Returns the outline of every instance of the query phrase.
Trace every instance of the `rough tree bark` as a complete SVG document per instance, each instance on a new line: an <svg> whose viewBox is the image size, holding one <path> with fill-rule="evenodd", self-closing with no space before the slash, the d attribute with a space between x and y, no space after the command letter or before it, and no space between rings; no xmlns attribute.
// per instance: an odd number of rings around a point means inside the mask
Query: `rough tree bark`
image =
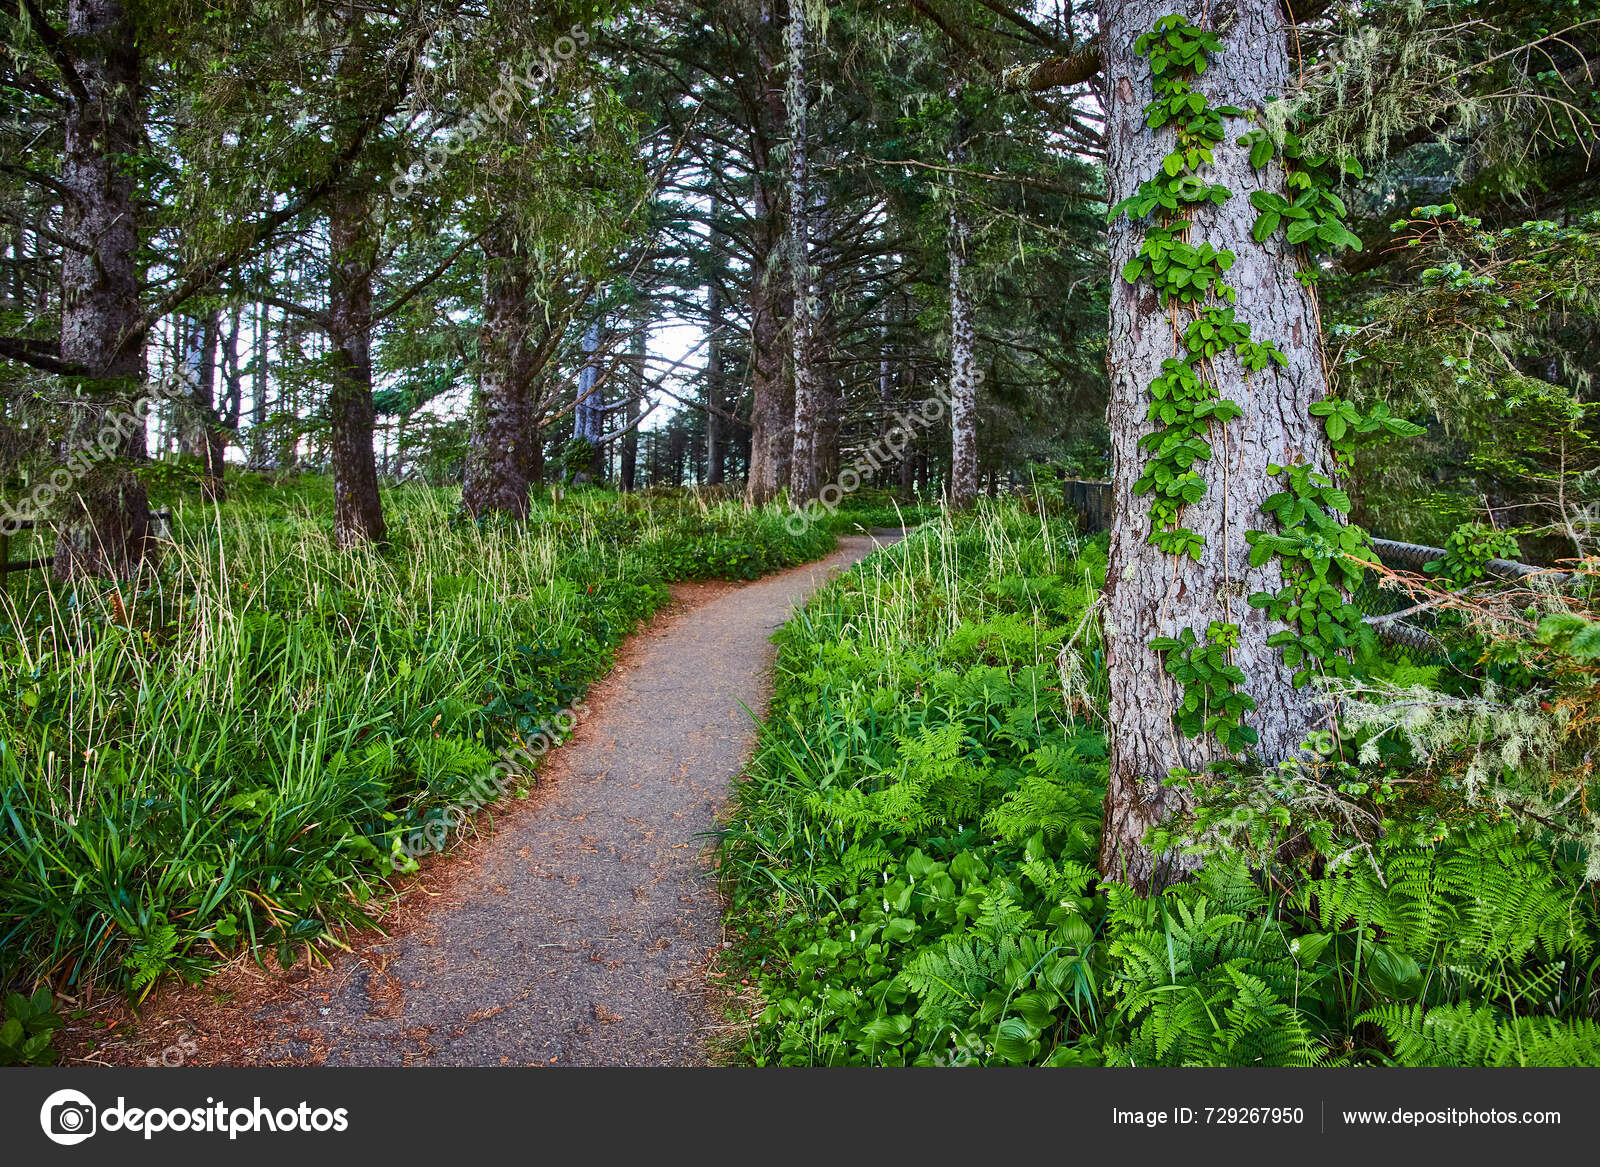
<svg viewBox="0 0 1600 1167"><path fill-rule="evenodd" d="M948 191L951 197L948 220L948 248L950 275L951 369L950 378L952 453L950 489L950 506L959 509L970 508L978 495L976 340L974 308L970 268L971 224L953 180ZM958 117L948 156L952 168L960 168L967 160L966 137L970 129L966 117ZM961 93L957 88L951 94L959 108Z"/></svg>
<svg viewBox="0 0 1600 1167"><path fill-rule="evenodd" d="M335 542L341 547L386 541L385 521L380 500L374 446L374 411L370 346L373 323L373 276L376 257L369 191L354 183L333 193L329 199L330 279L328 318L331 376L328 398L329 440L335 483Z"/></svg>
<svg viewBox="0 0 1600 1167"><path fill-rule="evenodd" d="M752 35L756 45L758 83L762 86L749 136L752 165L752 260L748 292L750 327L751 443L745 496L751 504L769 503L788 482L787 470L792 446L791 411L786 405L787 390L778 338L787 312L784 288L790 281L782 278L784 233L781 220L781 182L774 170L769 145L785 134L786 113L784 91L772 81L777 75L777 49L780 38L780 18L775 0L760 0Z"/></svg>
<svg viewBox="0 0 1600 1167"><path fill-rule="evenodd" d="M794 387L794 431L789 482L791 502L802 503L815 498L820 487L816 449L820 402L814 366L815 304L810 252L805 60L807 25L804 0L791 0L789 21L786 98L789 138L788 158L790 258L795 293L791 323L791 363Z"/></svg>
<svg viewBox="0 0 1600 1167"><path fill-rule="evenodd" d="M1260 733L1259 754L1268 764L1293 755L1320 714L1309 693L1295 688L1277 650L1264 643L1277 626L1246 603L1248 595L1281 587L1276 561L1251 569L1245 532L1273 527L1259 505L1280 486L1267 472L1267 464L1306 460L1326 471L1332 462L1322 429L1306 410L1326 393L1315 302L1295 277L1296 261L1279 234L1262 246L1252 240L1252 190L1284 191L1280 168L1251 169L1247 149L1234 144L1247 123L1230 118L1208 178L1233 192L1221 207L1206 204L1194 217L1191 240L1233 250L1237 258L1225 280L1238 291L1237 317L1250 324L1256 341L1275 341L1289 365L1245 377L1231 353L1214 361L1216 392L1239 403L1244 415L1211 431L1212 460L1197 464L1207 480L1206 496L1183 510L1183 523L1206 538L1200 561L1168 555L1150 545L1150 497L1132 493L1146 457L1136 444L1147 431L1148 385L1174 350L1174 327L1147 286L1125 283L1119 272L1138 250L1145 226L1120 217L1110 231L1111 302L1108 358L1113 469L1113 521L1105 619L1112 737L1100 870L1107 876L1147 890L1188 874L1198 865L1191 859L1152 852L1142 842L1147 829L1180 809L1181 791L1161 784L1171 768L1202 769L1221 751L1211 738L1183 739L1171 720L1179 692L1148 642L1191 626L1203 635L1211 621L1235 622L1241 629L1234 657L1258 708L1247 720ZM1159 170L1174 134L1146 129L1144 107L1153 95L1148 64L1134 52L1134 41L1162 16L1175 11L1220 33L1224 47L1194 84L1216 106L1258 107L1268 95L1285 93L1292 75L1289 38L1274 0L1211 6L1203 0L1102 0L1103 52L1108 110L1108 199L1114 204Z"/></svg>
<svg viewBox="0 0 1600 1167"><path fill-rule="evenodd" d="M74 84L68 87L60 181L64 191L62 232L85 249L63 248L60 355L64 363L83 368L84 404L75 409L63 446L70 483L63 496L63 523L52 567L57 578L134 575L149 550L151 531L146 489L130 465L145 460L146 425L134 407L141 397L144 370L143 343L129 340L141 311L136 264L138 214L128 159L140 150L141 60L133 22L121 0L68 0L65 33L73 54Z"/></svg>
<svg viewBox="0 0 1600 1167"><path fill-rule="evenodd" d="M527 517L529 505L528 459L524 447L535 438L529 409L526 358L528 334L528 268L518 253L512 233L503 226L484 236L483 322L480 334L481 370L478 389L478 414L468 453L462 503L474 517L493 510L520 520Z"/></svg>
<svg viewBox="0 0 1600 1167"><path fill-rule="evenodd" d="M952 451L950 498L951 506L963 510L972 505L978 493L978 469L976 424L977 396L974 308L968 268L970 225L960 208L952 207L949 228L949 243L951 322L951 372L950 376Z"/></svg>

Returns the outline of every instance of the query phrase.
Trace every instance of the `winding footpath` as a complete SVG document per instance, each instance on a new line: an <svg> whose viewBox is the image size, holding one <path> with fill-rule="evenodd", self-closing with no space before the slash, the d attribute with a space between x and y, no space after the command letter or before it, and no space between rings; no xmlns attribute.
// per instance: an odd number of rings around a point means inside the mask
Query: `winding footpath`
<svg viewBox="0 0 1600 1167"><path fill-rule="evenodd" d="M677 603L624 645L615 670L592 690L572 740L550 755L534 794L498 812L492 837L431 865L388 933L322 971L217 1004L217 995L174 1001L146 1021L140 1047L159 1045L163 1034L193 1033L192 1063L372 1065L693 1065L707 1062L707 1041L722 1022L708 989L709 962L723 946L720 905L707 843L732 783L752 754L757 730L749 711L763 711L771 693L772 634L825 579L899 535L845 537L826 559L743 585L691 585L676 591Z"/></svg>

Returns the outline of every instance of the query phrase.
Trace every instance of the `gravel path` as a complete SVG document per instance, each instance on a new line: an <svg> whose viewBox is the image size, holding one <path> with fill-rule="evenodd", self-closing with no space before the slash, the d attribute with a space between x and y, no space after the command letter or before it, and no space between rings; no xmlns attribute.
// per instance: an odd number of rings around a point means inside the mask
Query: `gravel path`
<svg viewBox="0 0 1600 1167"><path fill-rule="evenodd" d="M330 1065L702 1065L715 1016L706 987L707 956L722 946L719 900L708 864L707 839L732 781L749 758L757 732L745 708L762 711L770 694L771 634L825 578L897 536L844 537L828 558L747 585L687 591L688 608L654 622L623 649L616 670L592 692L574 739L551 755L538 793L499 817L493 837L462 861L430 903L382 941L351 957L277 1014L276 1033L245 1057L268 1064L311 1060Z"/></svg>

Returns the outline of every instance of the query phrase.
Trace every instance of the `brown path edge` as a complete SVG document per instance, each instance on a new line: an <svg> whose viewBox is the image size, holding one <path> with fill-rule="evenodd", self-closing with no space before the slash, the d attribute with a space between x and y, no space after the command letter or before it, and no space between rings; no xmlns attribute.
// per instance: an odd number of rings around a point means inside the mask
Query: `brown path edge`
<svg viewBox="0 0 1600 1167"><path fill-rule="evenodd" d="M550 754L533 795L495 809L492 830L427 865L374 932L345 937L354 950L313 971L303 963L285 975L239 959L202 983L165 992L133 1019L122 1010L76 1022L61 1037L65 1062L83 1064L467 1066L528 1065L653 1066L708 1064L708 1042L720 1024L707 975L724 939L708 841L733 783L751 757L758 729L747 710L763 711L771 695L772 634L828 577L899 537L898 531L844 537L825 558L750 583L678 585L671 603L619 647L614 668L583 698L584 712L571 739Z"/></svg>

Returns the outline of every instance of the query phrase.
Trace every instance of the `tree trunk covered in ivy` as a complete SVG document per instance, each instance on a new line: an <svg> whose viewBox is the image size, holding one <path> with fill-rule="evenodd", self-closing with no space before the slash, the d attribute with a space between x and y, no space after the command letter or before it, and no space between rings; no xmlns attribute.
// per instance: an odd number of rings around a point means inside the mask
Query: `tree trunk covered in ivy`
<svg viewBox="0 0 1600 1167"><path fill-rule="evenodd" d="M1252 239L1252 191L1284 192L1282 168L1275 163L1257 172L1237 140L1250 124L1231 117L1205 177L1233 192L1222 205L1201 204L1189 240L1231 250L1237 259L1224 278L1238 293L1236 312L1258 342L1274 341L1288 362L1246 377L1237 356L1226 350L1210 363L1217 395L1238 402L1242 416L1210 427L1211 459L1194 464L1206 481L1205 495L1182 510L1181 522L1206 540L1198 560L1171 555L1150 544L1152 496L1133 493L1149 456L1137 443L1156 426L1147 419L1150 383L1176 351L1177 329L1194 315L1179 304L1164 312L1148 283L1130 284L1119 273L1137 253L1148 223L1118 217L1109 235L1112 281L1108 359L1114 496L1105 622L1112 734L1101 866L1106 875L1147 889L1184 876L1198 864L1192 858L1152 854L1142 841L1148 828L1182 809L1182 793L1162 782L1174 766L1197 771L1224 753L1213 737L1184 738L1172 720L1183 695L1149 642L1191 628L1203 637L1213 620L1241 628L1232 660L1245 673L1244 689L1257 705L1245 722L1257 730L1259 756L1269 764L1294 755L1320 712L1266 639L1280 627L1246 602L1251 594L1282 587L1276 559L1251 569L1247 531L1275 529L1260 504L1282 487L1267 465L1303 461L1327 471L1332 461L1321 424L1306 411L1326 393L1315 303L1296 277L1296 259L1280 233L1259 244ZM1261 0L1211 7L1198 0L1104 0L1102 49L1108 112L1108 198L1114 205L1159 171L1175 140L1171 128L1147 129L1144 109L1153 96L1150 66L1135 51L1135 39L1173 11L1219 32L1224 45L1192 83L1213 107L1258 108L1268 96L1285 92L1292 77L1290 48L1276 0Z"/></svg>
<svg viewBox="0 0 1600 1167"><path fill-rule="evenodd" d="M528 269L506 228L493 231L484 239L483 322L479 338L482 367L479 382L478 414L468 454L463 494L463 504L473 516L494 510L521 520L528 515L529 493L527 444L537 441L529 411L526 351L528 335Z"/></svg>
<svg viewBox="0 0 1600 1167"><path fill-rule="evenodd" d="M374 412L371 349L373 322L373 271L376 260L369 194L358 187L338 190L329 201L330 281L328 320L331 372L328 406L330 451L335 483L335 540L340 547L386 541L386 528L380 500L374 449Z"/></svg>
<svg viewBox="0 0 1600 1167"><path fill-rule="evenodd" d="M62 232L84 249L63 248L60 358L69 367L84 370L78 381L82 394L63 444L68 484L61 496L63 525L52 566L60 579L100 575L127 577L135 572L147 553L151 531L146 489L130 465L145 460L145 424L135 405L143 395L143 342L132 337L141 313L137 265L137 217L130 160L140 153L140 58L133 21L120 0L69 0L65 27L77 84L68 87L60 177L63 193Z"/></svg>
<svg viewBox="0 0 1600 1167"><path fill-rule="evenodd" d="M789 137L789 222L794 301L791 322L791 361L794 385L794 437L789 483L791 499L799 503L813 499L819 491L817 447L821 402L814 363L815 357L816 309L810 250L807 142L807 98L805 72L806 17L804 0L791 0L788 30L788 63L786 97Z"/></svg>

